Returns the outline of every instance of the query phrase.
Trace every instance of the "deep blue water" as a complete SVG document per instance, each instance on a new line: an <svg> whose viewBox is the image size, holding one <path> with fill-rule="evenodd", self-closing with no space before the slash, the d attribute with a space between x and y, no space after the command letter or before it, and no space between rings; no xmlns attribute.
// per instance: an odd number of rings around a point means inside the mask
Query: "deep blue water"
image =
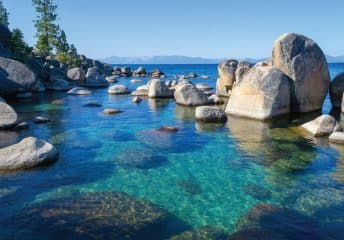
<svg viewBox="0 0 344 240"><path fill-rule="evenodd" d="M22 214L29 216L29 209L40 203L49 203L56 199L72 198L85 193L102 193L108 191L124 192L136 198L148 201L172 214L191 228L209 225L223 228L228 234L235 231L236 223L254 204L262 202L280 205L297 211L304 215L316 219L326 232L339 239L343 233L344 211L344 147L331 145L325 140L316 140L302 136L291 125L297 123L298 118L290 124L289 119L276 123L267 123L230 117L225 125L197 124L194 118L194 109L176 105L174 100L162 100L146 99L138 104L131 103L131 96L109 96L106 89L96 89L90 96L69 96L65 93L41 93L31 101L11 101L22 119L29 122L30 129L21 133L0 133L0 145L4 146L17 141L26 136L35 136L50 142L58 148L60 155L58 161L52 165L34 170L0 174L0 235L0 239L43 239L42 234L35 226L40 226L42 219L29 218L24 226L18 223L23 219ZM167 76L166 80L172 79L174 74L187 74L191 72L210 76L208 80L197 78L193 82L204 82L214 87L217 75L216 65L146 65L146 70L160 68ZM53 122L36 126L31 119L37 115L49 117ZM167 125L178 127L179 131L173 134L157 132L156 128ZM119 82L133 89L150 79L142 77L143 83L130 83L131 78L121 78ZM102 110L109 107L124 110L121 114L109 116L102 114ZM344 70L344 64L330 64L331 77ZM100 108L87 108L82 105L89 102L98 102L104 106ZM331 109L328 96L322 111L328 113Z"/></svg>

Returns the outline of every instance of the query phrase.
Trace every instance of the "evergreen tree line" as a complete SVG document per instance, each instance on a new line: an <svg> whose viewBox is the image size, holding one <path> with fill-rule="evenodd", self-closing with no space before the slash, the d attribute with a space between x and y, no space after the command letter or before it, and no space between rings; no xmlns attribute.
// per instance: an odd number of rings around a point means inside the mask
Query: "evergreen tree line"
<svg viewBox="0 0 344 240"><path fill-rule="evenodd" d="M31 0L37 13L37 17L34 21L36 32L35 36L37 40L36 44L34 48L30 47L25 43L23 34L20 29L16 28L11 31L10 49L14 54L13 58L20 61L25 62L32 56L36 55L45 57L51 55L55 55L55 58L62 63L71 67L80 66L80 58L74 44L69 45L66 34L56 22L57 18L57 12L56 14L57 5L53 4L53 0ZM8 28L9 26L9 15L1 0L0 1L0 24Z"/></svg>

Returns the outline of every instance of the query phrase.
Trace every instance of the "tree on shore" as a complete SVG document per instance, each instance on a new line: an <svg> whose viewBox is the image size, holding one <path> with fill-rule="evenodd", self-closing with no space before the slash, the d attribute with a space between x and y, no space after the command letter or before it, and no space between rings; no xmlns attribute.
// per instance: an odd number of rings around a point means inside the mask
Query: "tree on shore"
<svg viewBox="0 0 344 240"><path fill-rule="evenodd" d="M70 53L69 51L70 59L70 66L74 67L78 67L82 64L81 63L80 57L77 51L77 49L73 43L70 47Z"/></svg>
<svg viewBox="0 0 344 240"><path fill-rule="evenodd" d="M59 26L55 22L57 18L56 10L57 6L53 4L53 0L32 0L33 4L36 9L37 14L38 12L37 19L33 22L35 23L36 31L37 42L35 47L37 51L40 55L47 56L52 52L56 43L57 35L59 30Z"/></svg>
<svg viewBox="0 0 344 240"><path fill-rule="evenodd" d="M13 58L17 60L22 62L26 62L26 61L31 54L32 50L24 40L24 38L23 34L21 30L17 28L16 28L12 30L11 35L11 41L10 45L11 50L13 53Z"/></svg>
<svg viewBox="0 0 344 240"><path fill-rule="evenodd" d="M3 5L3 4L2 0L0 0L0 24L1 24L7 27L9 26L8 13L6 9Z"/></svg>

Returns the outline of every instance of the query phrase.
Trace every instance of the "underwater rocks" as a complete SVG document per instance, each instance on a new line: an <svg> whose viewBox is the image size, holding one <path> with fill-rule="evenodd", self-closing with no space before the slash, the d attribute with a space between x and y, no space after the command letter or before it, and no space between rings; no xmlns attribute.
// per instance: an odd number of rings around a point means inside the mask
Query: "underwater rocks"
<svg viewBox="0 0 344 240"><path fill-rule="evenodd" d="M102 107L102 105L96 102L89 102L91 103L87 103L82 106L85 107L93 107L91 108L95 107L97 108L98 107Z"/></svg>
<svg viewBox="0 0 344 240"><path fill-rule="evenodd" d="M313 120L302 125L300 126L315 137L319 137L326 136L330 135L332 132L339 131L340 127L335 118L330 115L324 114Z"/></svg>
<svg viewBox="0 0 344 240"><path fill-rule="evenodd" d="M18 121L18 116L15 110L9 105L1 98L0 99L0 129L4 129L13 127Z"/></svg>
<svg viewBox="0 0 344 240"><path fill-rule="evenodd" d="M16 216L16 225L20 228L24 230L25 234L29 233L50 239L65 239L67 235L69 239L167 239L172 235L174 235L189 228L189 226L174 216L149 202L132 197L126 193L116 192L96 192L76 195L71 197L48 201L26 208Z"/></svg>
<svg viewBox="0 0 344 240"><path fill-rule="evenodd" d="M238 61L234 60L227 60L219 65L218 67L218 71L219 77L217 80L216 85L216 94L219 96L229 97L229 93L231 90L235 81L235 73L238 65Z"/></svg>
<svg viewBox="0 0 344 240"><path fill-rule="evenodd" d="M198 195L202 193L202 189L200 185L200 184L197 183L191 180L179 180L181 181L177 181L177 185L186 193L193 196L194 195Z"/></svg>
<svg viewBox="0 0 344 240"><path fill-rule="evenodd" d="M213 226L203 226L192 230L186 231L178 235L172 237L168 240L226 240L228 239L226 234L224 230L220 228Z"/></svg>
<svg viewBox="0 0 344 240"><path fill-rule="evenodd" d="M76 87L74 88L73 88L67 92L67 94L72 95L88 95L92 93L89 89L82 87Z"/></svg>
<svg viewBox="0 0 344 240"><path fill-rule="evenodd" d="M129 168L148 169L158 167L164 164L167 160L165 157L154 154L151 150L145 148L141 148L137 147L138 148L130 148L125 150L116 156L116 163L120 166L125 168Z"/></svg>
<svg viewBox="0 0 344 240"><path fill-rule="evenodd" d="M58 153L54 146L46 142L33 137L27 137L18 143L4 148L0 149L0 170L28 169L34 167L44 164L48 164L58 159Z"/></svg>
<svg viewBox="0 0 344 240"><path fill-rule="evenodd" d="M153 129L149 130L143 130L136 133L135 135L138 140L146 145L156 148L163 149L170 149L173 144L173 139L171 135L171 134Z"/></svg>
<svg viewBox="0 0 344 240"><path fill-rule="evenodd" d="M266 188L263 187L258 185L252 184L253 185L248 185L244 187L244 192L249 195L258 200L267 200L271 198L272 194L272 192Z"/></svg>
<svg viewBox="0 0 344 240"><path fill-rule="evenodd" d="M275 42L273 47L272 56L273 67L275 67L281 70L291 78L293 82L291 90L291 112L301 112L299 113L309 112L321 109L329 87L330 81L328 66L325 55L318 45L312 40L302 35L292 33L288 33L279 37Z"/></svg>
<svg viewBox="0 0 344 240"><path fill-rule="evenodd" d="M241 81L237 83L233 89L226 108L226 113L239 116L257 119L268 119L289 113L290 101L290 78L278 69L265 66L256 65L248 71Z"/></svg>
<svg viewBox="0 0 344 240"><path fill-rule="evenodd" d="M210 104L210 100L209 100L207 95L206 95L201 91L196 88L197 87L192 84L188 83L181 83L176 86L174 94L174 97L177 103L181 105L191 106L195 106L204 105Z"/></svg>
<svg viewBox="0 0 344 240"><path fill-rule="evenodd" d="M196 108L195 113L195 117L197 121L202 122L216 123L219 122L225 122L227 121L227 117L224 111L224 110L221 109L217 107L211 106L200 106Z"/></svg>
<svg viewBox="0 0 344 240"><path fill-rule="evenodd" d="M168 133L175 133L179 131L180 130L176 127L170 126L163 126L159 128L158 127L157 131Z"/></svg>
<svg viewBox="0 0 344 240"><path fill-rule="evenodd" d="M297 240L310 239L330 239L321 229L317 222L312 219L301 214L296 211L282 207L263 203L258 203L252 207L250 211L238 221L237 227L238 231L231 235L228 239L267 239L284 240L293 239Z"/></svg>
<svg viewBox="0 0 344 240"><path fill-rule="evenodd" d="M38 90L39 82L36 78L35 74L25 65L17 61L10 59L0 57L0 95L9 95L18 93L24 91L34 91Z"/></svg>
<svg viewBox="0 0 344 240"><path fill-rule="evenodd" d="M117 84L112 86L108 89L108 93L114 95L122 95L129 94L132 92L124 85Z"/></svg>
<svg viewBox="0 0 344 240"><path fill-rule="evenodd" d="M151 81L150 79L148 90L148 96L151 98L166 98L173 97L173 91L168 88L164 82L158 79L152 79Z"/></svg>

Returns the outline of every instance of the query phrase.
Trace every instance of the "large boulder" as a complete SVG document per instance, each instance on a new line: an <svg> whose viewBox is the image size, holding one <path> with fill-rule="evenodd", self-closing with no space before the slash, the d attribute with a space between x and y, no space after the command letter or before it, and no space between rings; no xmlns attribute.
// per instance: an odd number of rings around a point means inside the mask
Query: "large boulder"
<svg viewBox="0 0 344 240"><path fill-rule="evenodd" d="M93 68L89 68L86 75L85 85L88 87L96 87L94 88L101 87L108 87L109 85L108 81L99 73L96 67L91 67Z"/></svg>
<svg viewBox="0 0 344 240"><path fill-rule="evenodd" d="M18 116L14 109L9 105L0 97L0 129L5 128L10 128L14 126L18 121Z"/></svg>
<svg viewBox="0 0 344 240"><path fill-rule="evenodd" d="M58 153L54 146L46 142L33 137L27 137L18 143L4 148L0 149L0 170L5 170L26 169L51 162L56 160L58 156Z"/></svg>
<svg viewBox="0 0 344 240"><path fill-rule="evenodd" d="M280 115L289 113L290 107L290 79L283 72L276 68L260 66L258 65L249 70L249 71L240 82L237 83L235 88L233 89L226 108L226 113L246 117L258 119L269 119Z"/></svg>
<svg viewBox="0 0 344 240"><path fill-rule="evenodd" d="M66 75L64 69L57 67L55 67L51 69L49 76L49 81L52 82L59 80L64 80L66 79Z"/></svg>
<svg viewBox="0 0 344 240"><path fill-rule="evenodd" d="M196 106L203 105L207 105L211 103L207 95L206 95L201 91L196 88L193 84L187 83L181 83L183 84L178 84L175 89L174 96L175 99L177 103L181 105Z"/></svg>
<svg viewBox="0 0 344 240"><path fill-rule="evenodd" d="M224 110L221 109L217 107L211 106L200 106L196 108L195 113L195 117L197 121L204 122L209 122L213 123L222 122L226 122L227 118L226 114L225 114Z"/></svg>
<svg viewBox="0 0 344 240"><path fill-rule="evenodd" d="M0 95L8 95L13 94L24 91L35 91L38 89L39 83L36 79L35 75L28 67L21 63L17 61L1 57L0 58Z"/></svg>
<svg viewBox="0 0 344 240"><path fill-rule="evenodd" d="M329 137L329 142L336 144L344 144L344 132L342 132L336 131L338 132L333 132Z"/></svg>
<svg viewBox="0 0 344 240"><path fill-rule="evenodd" d="M154 78L159 78L165 75L160 69L154 69L151 73L151 77Z"/></svg>
<svg viewBox="0 0 344 240"><path fill-rule="evenodd" d="M331 81L329 92L330 93L330 97L332 104L333 107L336 108L341 108L342 99L344 90L344 72L343 72L339 74Z"/></svg>
<svg viewBox="0 0 344 240"><path fill-rule="evenodd" d="M229 96L229 92L232 88L233 85L235 81L235 73L237 68L238 62L239 61L233 60L227 60L219 65L218 68L218 72L219 76L216 83L216 94L219 96L223 96L227 97Z"/></svg>
<svg viewBox="0 0 344 240"><path fill-rule="evenodd" d="M278 38L274 44L272 55L273 66L280 69L290 77L293 81L291 92L291 112L309 112L321 109L323 103L327 93L330 82L330 78L327 61L323 52L317 44L312 40L302 35L291 33L287 33Z"/></svg>
<svg viewBox="0 0 344 240"><path fill-rule="evenodd" d="M67 78L71 81L81 81L79 82L85 81L86 77L86 75L83 69L78 67L74 67L76 68L72 68L67 71Z"/></svg>
<svg viewBox="0 0 344 240"><path fill-rule="evenodd" d="M122 76L126 77L130 77L132 74L131 68L129 67L125 67L127 66L121 68L121 72Z"/></svg>
<svg viewBox="0 0 344 240"><path fill-rule="evenodd" d="M166 86L165 82L158 79L152 79L149 84L148 91L148 96L152 98L160 98L173 97L173 91L172 91Z"/></svg>
<svg viewBox="0 0 344 240"><path fill-rule="evenodd" d="M235 81L236 81L234 85L232 86L235 87L235 84L239 83L243 78L248 71L252 66L252 64L250 62L246 61L243 61L239 62L239 63L235 72Z"/></svg>
<svg viewBox="0 0 344 240"><path fill-rule="evenodd" d="M330 115L324 114L313 120L302 125L301 124L301 128L302 128L311 134L315 137L319 137L326 136L330 135L333 132L341 130L339 125L334 117Z"/></svg>
<svg viewBox="0 0 344 240"><path fill-rule="evenodd" d="M133 72L133 76L143 76L141 77L146 76L147 73L144 67L141 66L139 67Z"/></svg>

